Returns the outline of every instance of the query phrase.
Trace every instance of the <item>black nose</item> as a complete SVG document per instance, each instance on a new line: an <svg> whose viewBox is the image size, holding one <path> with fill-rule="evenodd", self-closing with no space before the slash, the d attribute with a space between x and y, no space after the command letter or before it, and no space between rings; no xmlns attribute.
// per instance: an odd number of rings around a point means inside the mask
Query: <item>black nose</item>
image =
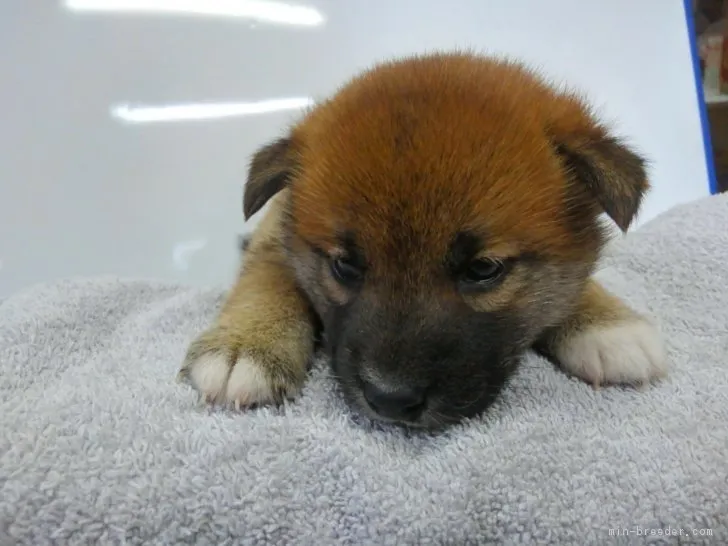
<svg viewBox="0 0 728 546"><path fill-rule="evenodd" d="M385 390L376 385L368 382L364 382L363 391L365 397L370 406L375 412L384 417L397 420L411 421L417 418L423 411L425 404L425 394L424 389L417 389L405 387L392 390Z"/></svg>

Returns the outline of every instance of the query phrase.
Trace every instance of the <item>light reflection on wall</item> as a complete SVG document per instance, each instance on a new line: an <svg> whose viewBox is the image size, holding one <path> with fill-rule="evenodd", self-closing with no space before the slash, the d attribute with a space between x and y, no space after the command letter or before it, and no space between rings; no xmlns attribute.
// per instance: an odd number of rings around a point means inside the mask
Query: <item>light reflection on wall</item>
<svg viewBox="0 0 728 546"><path fill-rule="evenodd" d="M111 107L111 116L124 123L135 124L204 120L264 114L285 111L302 109L313 105L313 99L306 97L295 97L291 98L265 100L254 102L204 103L174 104L153 106L137 106L125 104L119 104Z"/></svg>
<svg viewBox="0 0 728 546"><path fill-rule="evenodd" d="M66 0L65 5L69 10L80 12L143 13L153 15L178 15L241 18L274 24L313 27L322 25L325 21L324 15L313 7L285 2L262 0Z"/></svg>

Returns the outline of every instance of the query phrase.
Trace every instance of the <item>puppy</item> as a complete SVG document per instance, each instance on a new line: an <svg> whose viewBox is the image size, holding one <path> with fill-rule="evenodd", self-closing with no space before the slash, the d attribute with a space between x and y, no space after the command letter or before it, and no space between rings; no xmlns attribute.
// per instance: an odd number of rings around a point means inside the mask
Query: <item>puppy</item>
<svg viewBox="0 0 728 546"><path fill-rule="evenodd" d="M599 215L605 213L626 232L648 188L643 159L608 132L578 96L555 90L531 71L514 63L459 52L414 57L382 64L357 77L305 115L286 136L260 149L252 159L244 195L245 219L269 203L269 207L249 242L239 277L213 326L192 343L181 372L207 401L243 407L280 402L301 390L320 327L334 374L352 408L374 418L410 426L438 428L478 414L492 404L530 347L554 359L564 371L596 385L612 383L642 384L666 374L666 363L660 339L654 327L590 278L607 236Z"/></svg>

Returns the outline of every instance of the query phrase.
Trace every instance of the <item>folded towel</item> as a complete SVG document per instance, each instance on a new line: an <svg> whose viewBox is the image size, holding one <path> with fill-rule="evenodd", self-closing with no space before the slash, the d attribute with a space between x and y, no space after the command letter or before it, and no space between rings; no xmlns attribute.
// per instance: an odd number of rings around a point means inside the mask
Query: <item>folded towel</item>
<svg viewBox="0 0 728 546"><path fill-rule="evenodd" d="M635 307L655 317L665 335L672 371L667 379L643 392L619 387L598 390L568 377L536 355L530 355L499 403L488 414L437 435L363 423L348 412L323 361L316 363L301 397L283 407L237 412L200 408L192 389L173 381L189 341L210 322L224 296L221 288L205 290L156 282L102 278L64 281L32 288L0 302L0 416L0 544L393 544L638 544L648 539L654 544L728 544L728 196L715 196L669 211L612 245L598 277Z"/></svg>

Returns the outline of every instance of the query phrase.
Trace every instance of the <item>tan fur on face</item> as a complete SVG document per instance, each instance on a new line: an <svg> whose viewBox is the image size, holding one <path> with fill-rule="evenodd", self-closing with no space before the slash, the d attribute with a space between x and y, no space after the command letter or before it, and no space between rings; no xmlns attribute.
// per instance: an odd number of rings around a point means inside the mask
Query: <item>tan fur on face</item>
<svg viewBox="0 0 728 546"><path fill-rule="evenodd" d="M526 287L526 272L523 265L517 265L508 275L502 283L494 290L483 292L476 291L466 292L462 294L464 301L473 309L480 312L491 312L505 309L521 295L521 298Z"/></svg>
<svg viewBox="0 0 728 546"><path fill-rule="evenodd" d="M352 297L352 292L343 287L332 275L327 263L321 260L320 265L320 283L327 299L337 305L345 305Z"/></svg>

